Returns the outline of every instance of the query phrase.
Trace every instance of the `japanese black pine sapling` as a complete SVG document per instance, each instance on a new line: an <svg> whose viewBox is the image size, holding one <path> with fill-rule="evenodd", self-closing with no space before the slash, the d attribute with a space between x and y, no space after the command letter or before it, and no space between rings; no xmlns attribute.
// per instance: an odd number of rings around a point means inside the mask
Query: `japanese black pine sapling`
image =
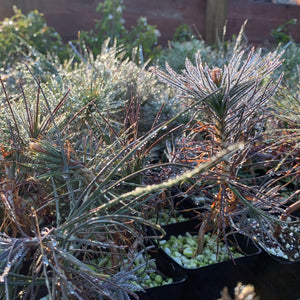
<svg viewBox="0 0 300 300"><path fill-rule="evenodd" d="M123 133L109 140L105 133L112 129L111 119L105 118L106 124L101 123L103 115L96 108L90 112L89 117L85 113L90 106L86 105L72 110L68 108L69 92L59 100L49 98L46 87L31 73L37 88L30 82L33 88L20 86L20 93L13 97L7 91L8 83L0 79L3 120L1 124L0 149L0 217L1 221L0 234L0 299L35 299L38 292L42 290L49 299L69 299L71 294L73 299L128 299L130 294L135 297L134 291L140 290L138 270L144 266L134 267L132 263L136 258L137 247L143 248L142 227L138 220L144 220L130 215L130 205L122 205L121 200L114 201L125 189L117 191L115 181L124 181L117 176L125 166L131 165L136 152L152 138L147 136L132 142L131 126ZM122 201L128 200L128 194ZM137 210L137 201L133 201ZM95 102L89 102L91 107Z"/></svg>
<svg viewBox="0 0 300 300"><path fill-rule="evenodd" d="M195 57L195 66L186 58L185 70L181 74L177 73L166 63L166 73L152 67L152 71L165 82L179 90L186 97L190 103L204 99L196 108L197 118L196 126L191 127L190 133L180 147L181 155L187 144L193 144L194 153L188 150L188 157L184 156L184 161L199 163L205 159L209 160L211 156L237 142L244 142L244 148L227 160L222 162L206 176L215 181L214 198L209 200L210 210L206 215L198 233L214 228L218 234L225 233L225 228L230 224L234 226L243 223L245 228L250 232L251 228L248 215L264 219L268 222L274 219L265 214L264 208L273 204L275 200L271 192L259 187L252 186L239 182L239 173L254 145L261 136L265 119L267 115L268 102L273 95L281 79L281 75L277 79L271 78L272 73L281 65L280 54L276 52L271 52L263 56L260 50L252 48L248 54L243 51L235 51L229 63L220 68L210 68L203 63L199 51ZM216 92L207 99L206 97L213 92Z"/></svg>

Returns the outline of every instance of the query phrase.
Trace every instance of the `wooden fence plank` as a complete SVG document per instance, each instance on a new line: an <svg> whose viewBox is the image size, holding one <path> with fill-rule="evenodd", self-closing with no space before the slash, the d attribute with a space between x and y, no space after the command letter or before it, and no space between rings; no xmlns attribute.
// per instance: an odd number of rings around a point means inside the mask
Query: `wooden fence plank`
<svg viewBox="0 0 300 300"><path fill-rule="evenodd" d="M209 44L215 44L217 41L217 39L222 37L222 34L223 30L226 20L227 16L227 12L228 0L207 0L206 17L206 42Z"/></svg>

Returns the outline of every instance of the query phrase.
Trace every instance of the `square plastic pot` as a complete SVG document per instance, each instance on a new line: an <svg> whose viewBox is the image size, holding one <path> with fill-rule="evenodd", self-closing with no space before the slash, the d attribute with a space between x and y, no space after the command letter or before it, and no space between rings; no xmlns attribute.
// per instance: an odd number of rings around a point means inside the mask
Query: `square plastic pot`
<svg viewBox="0 0 300 300"><path fill-rule="evenodd" d="M157 287L149 288L145 289L145 292L137 292L137 296L138 295L140 300L161 300L170 299L179 300L184 299L183 291L184 291L186 279L183 277L181 280L173 282L174 283L162 285ZM135 298L130 298L133 299Z"/></svg>
<svg viewBox="0 0 300 300"><path fill-rule="evenodd" d="M244 255L243 257L237 258L234 261L230 260L193 269L191 268L186 268L178 263L161 249L161 256L169 260L172 265L183 275L187 276L187 280L184 292L186 299L203 299L207 300L212 299L218 299L220 296L220 291L226 286L227 286L231 295L233 295L233 290L237 283L241 282L244 284L253 282L254 280L257 264L261 251L248 237L240 234L234 234L229 236L228 237L228 242L232 242L232 245L235 245L236 249ZM164 228L166 232L164 239L168 240L171 235L177 236L181 234L182 236L187 232L193 234L197 234L196 221L191 221L165 226Z"/></svg>
<svg viewBox="0 0 300 300"><path fill-rule="evenodd" d="M136 293L139 297L140 300L162 300L166 299L179 300L184 299L183 291L185 287L186 277L178 270L176 265L170 262L169 258L163 255L162 254L161 250L153 249L149 249L148 253L155 261L158 270L164 275L173 279L173 283L163 285L151 288L146 288L144 292L138 292ZM131 299L135 299L132 296Z"/></svg>

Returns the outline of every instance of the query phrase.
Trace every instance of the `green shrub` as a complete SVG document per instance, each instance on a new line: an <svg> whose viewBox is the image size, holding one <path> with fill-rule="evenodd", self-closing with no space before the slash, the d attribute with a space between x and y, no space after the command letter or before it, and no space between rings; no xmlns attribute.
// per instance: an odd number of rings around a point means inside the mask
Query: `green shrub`
<svg viewBox="0 0 300 300"><path fill-rule="evenodd" d="M201 53L202 61L210 67L221 67L225 64L229 63L230 60L236 51L246 48L246 44L243 38L245 24L242 26L238 36L233 36L232 40L226 41L224 39L218 43L219 44L213 47L208 45L201 39L192 39L184 41L178 41L174 39L169 45L168 49L163 49L157 57L158 65L164 69L166 61L175 71L179 72L185 68L185 64L186 58L190 60L194 64L194 57L197 52Z"/></svg>
<svg viewBox="0 0 300 300"><path fill-rule="evenodd" d="M125 21L123 18L123 12L125 8L123 4L123 0L105 0L104 2L98 4L97 10L101 15L101 19L95 21L95 29L88 32L82 30L79 35L79 46L86 44L92 51L95 57L100 54L102 46L105 40L110 39L110 47L116 42L118 46L122 44L126 53L125 57L133 58L136 62L140 62L142 63L150 58L154 57L158 50L156 46L160 34L156 27L147 23L147 19L144 17L140 17L137 21L137 26L132 26L131 30L125 28ZM139 53L134 53L138 47L140 49Z"/></svg>
<svg viewBox="0 0 300 300"><path fill-rule="evenodd" d="M0 41L1 45L0 54L0 66L5 68L10 66L15 62L28 55L31 55L28 45L33 47L38 52L45 55L48 53L55 53L59 56L61 60L65 59L67 55L67 51L63 44L60 35L52 28L47 25L42 13L40 13L36 10L30 12L26 15L22 14L21 10L14 7L14 15L10 18L5 18L0 24Z"/></svg>
<svg viewBox="0 0 300 300"><path fill-rule="evenodd" d="M192 29L189 25L185 24L183 24L179 26L175 29L174 37L173 35L173 41L183 42L192 40L193 38L194 40L194 33Z"/></svg>
<svg viewBox="0 0 300 300"><path fill-rule="evenodd" d="M285 44L292 40L292 38L288 31L289 24L290 25L294 25L297 23L297 19L292 19L288 21L274 29L271 30L271 34L274 39L278 44L281 43Z"/></svg>
<svg viewBox="0 0 300 300"><path fill-rule="evenodd" d="M169 48L163 49L158 57L159 65L163 68L166 62L175 70L178 71L184 69L185 63L185 59L187 58L193 61L196 51L200 51L203 56L207 58L212 51L210 47L206 45L204 41L196 39L189 41L179 42L175 41L170 43Z"/></svg>

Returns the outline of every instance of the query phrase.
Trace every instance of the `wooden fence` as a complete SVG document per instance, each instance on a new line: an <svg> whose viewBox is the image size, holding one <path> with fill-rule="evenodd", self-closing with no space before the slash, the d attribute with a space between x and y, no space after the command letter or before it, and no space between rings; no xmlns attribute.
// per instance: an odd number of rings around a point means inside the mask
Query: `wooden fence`
<svg viewBox="0 0 300 300"><path fill-rule="evenodd" d="M161 34L160 43L167 44L167 41L172 39L176 27L182 24L187 24L191 26L195 26L203 38L210 44L215 42L217 33L220 36L224 22L227 20L227 37L238 33L245 19L249 19L246 28L246 35L250 43L261 44L267 40L272 42L271 30L293 18L299 18L297 25L290 25L289 31L296 42L300 42L300 6L291 5L277 4L252 0L150 0L124 0L125 9L124 13L125 25L129 28L135 24L139 16L143 16L147 17L148 23L152 25L156 25ZM64 40L76 38L78 31L91 29L94 25L94 20L100 17L96 10L98 3L104 1L94 0L0 0L0 19L13 15L12 5L15 5L25 13L29 12L30 10L37 9L45 15L48 25L52 26L60 33Z"/></svg>

